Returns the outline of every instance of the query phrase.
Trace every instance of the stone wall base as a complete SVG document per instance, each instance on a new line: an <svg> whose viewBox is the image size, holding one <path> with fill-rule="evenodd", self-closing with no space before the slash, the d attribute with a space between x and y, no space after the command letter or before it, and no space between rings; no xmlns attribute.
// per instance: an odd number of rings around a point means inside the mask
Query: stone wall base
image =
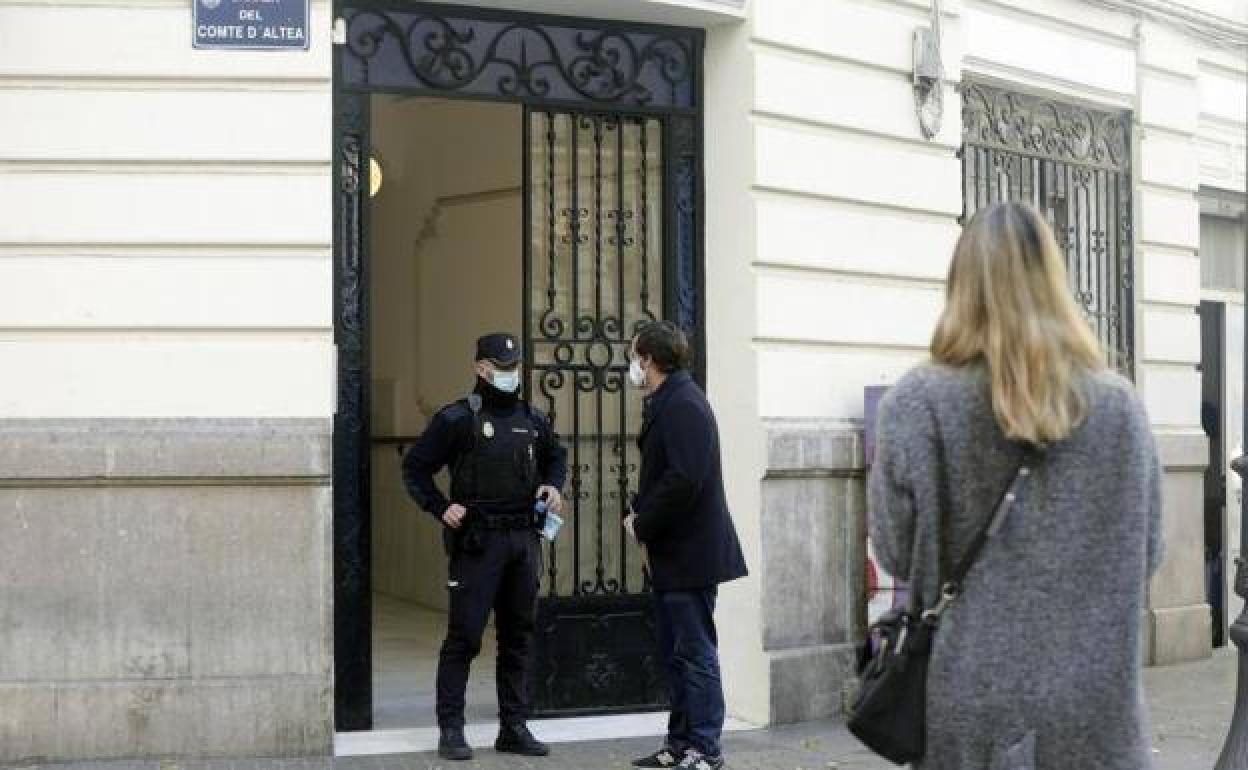
<svg viewBox="0 0 1248 770"><path fill-rule="evenodd" d="M328 420L0 420L0 730L0 764L81 760L325 755L333 752L331 427Z"/></svg>
<svg viewBox="0 0 1248 770"><path fill-rule="evenodd" d="M1153 609L1148 613L1150 626L1146 631L1151 652L1150 664L1161 666L1206 659L1212 656L1212 614L1209 604L1199 604L1186 607L1172 607Z"/></svg>
<svg viewBox="0 0 1248 770"><path fill-rule="evenodd" d="M847 699L855 681L854 670L856 654L852 644L835 644L769 653L771 685L771 724L784 724L839 716L844 713Z"/></svg>

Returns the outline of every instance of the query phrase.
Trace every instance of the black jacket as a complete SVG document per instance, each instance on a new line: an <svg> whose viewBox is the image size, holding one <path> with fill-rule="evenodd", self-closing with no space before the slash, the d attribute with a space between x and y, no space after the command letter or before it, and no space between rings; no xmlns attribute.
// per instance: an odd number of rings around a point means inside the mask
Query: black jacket
<svg viewBox="0 0 1248 770"><path fill-rule="evenodd" d="M450 503L463 501L449 501L437 485L434 478L444 467L453 466L457 458L471 449L475 427L475 420L466 399L450 404L434 415L427 428L403 457L402 474L405 487L417 504L440 520ZM527 410L538 432L537 455L540 483L562 490L567 476L566 452L546 415L520 400L504 405L493 402L486 394L482 412L487 415L507 416L517 409ZM530 511L531 502L521 508L516 510L490 510L481 512L488 514L506 514ZM480 386L476 392L483 394Z"/></svg>
<svg viewBox="0 0 1248 770"><path fill-rule="evenodd" d="M747 575L747 569L726 501L723 483L717 423L706 397L687 372L675 372L646 402L638 444L642 455L638 492L632 504L637 516L633 526L639 540L647 547L653 584L657 590L688 590L706 588Z"/></svg>

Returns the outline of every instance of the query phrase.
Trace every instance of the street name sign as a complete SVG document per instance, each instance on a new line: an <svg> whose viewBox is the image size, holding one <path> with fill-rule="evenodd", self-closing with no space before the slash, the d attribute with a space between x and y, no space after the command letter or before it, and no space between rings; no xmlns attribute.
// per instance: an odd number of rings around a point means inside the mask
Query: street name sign
<svg viewBox="0 0 1248 770"><path fill-rule="evenodd" d="M192 0L194 9L193 18L193 47L199 49L226 49L255 50L259 49L304 50L309 49L309 0Z"/></svg>

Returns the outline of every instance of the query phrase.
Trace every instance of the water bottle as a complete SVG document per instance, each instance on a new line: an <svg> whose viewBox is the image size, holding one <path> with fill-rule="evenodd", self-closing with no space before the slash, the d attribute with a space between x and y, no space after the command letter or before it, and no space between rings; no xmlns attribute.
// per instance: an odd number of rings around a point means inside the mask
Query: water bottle
<svg viewBox="0 0 1248 770"><path fill-rule="evenodd" d="M540 532L543 537L550 542L554 541L563 523L562 519L559 515L552 511L548 510L548 503L544 500L538 500L535 507L536 512L540 515L545 514L544 524Z"/></svg>

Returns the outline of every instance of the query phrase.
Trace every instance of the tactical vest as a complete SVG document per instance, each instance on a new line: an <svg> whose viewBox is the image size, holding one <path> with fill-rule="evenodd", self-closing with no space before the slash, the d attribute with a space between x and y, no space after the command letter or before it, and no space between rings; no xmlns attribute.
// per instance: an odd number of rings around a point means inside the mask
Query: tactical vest
<svg viewBox="0 0 1248 770"><path fill-rule="evenodd" d="M459 457L452 468L452 498L471 509L475 506L499 509L521 509L532 505L539 483L536 453L538 432L527 406L520 402L510 416L503 417L481 411L479 396L467 400L473 419L473 435L469 450Z"/></svg>

